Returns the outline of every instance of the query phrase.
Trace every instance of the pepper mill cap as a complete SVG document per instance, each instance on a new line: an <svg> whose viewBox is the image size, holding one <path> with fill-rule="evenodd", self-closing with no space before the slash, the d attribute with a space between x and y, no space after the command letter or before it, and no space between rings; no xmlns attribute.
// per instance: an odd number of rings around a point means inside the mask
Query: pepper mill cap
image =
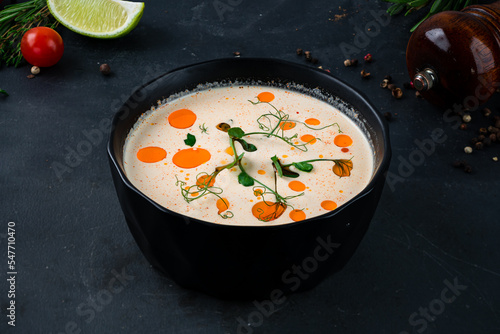
<svg viewBox="0 0 500 334"><path fill-rule="evenodd" d="M414 76L413 81L414 86L416 90L421 91L427 91L429 90L438 83L438 79L437 75L435 71L429 68L427 68L422 71L419 72Z"/></svg>

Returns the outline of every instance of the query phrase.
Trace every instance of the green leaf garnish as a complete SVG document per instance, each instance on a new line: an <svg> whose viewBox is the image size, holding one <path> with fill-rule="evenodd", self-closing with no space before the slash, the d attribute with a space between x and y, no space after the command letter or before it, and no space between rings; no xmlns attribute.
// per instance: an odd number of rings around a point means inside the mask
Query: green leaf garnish
<svg viewBox="0 0 500 334"><path fill-rule="evenodd" d="M240 139L236 139L236 141L237 141L241 144L243 149L248 152L252 152L257 151L257 147L254 145L245 141L246 140Z"/></svg>
<svg viewBox="0 0 500 334"><path fill-rule="evenodd" d="M245 172L241 172L238 176L238 182L244 186L247 187L253 186L254 184L254 179L251 177Z"/></svg>
<svg viewBox="0 0 500 334"><path fill-rule="evenodd" d="M233 138L240 139L245 135L245 133L241 128L237 127L233 127L228 130L228 135Z"/></svg>
<svg viewBox="0 0 500 334"><path fill-rule="evenodd" d="M0 94L4 94L5 96L9 96L9 95L5 90L1 89L0 90Z"/></svg>
<svg viewBox="0 0 500 334"><path fill-rule="evenodd" d="M290 170L288 166L283 166L280 161L276 156L274 156L270 159L273 161L273 166L280 177L285 177L296 178L300 176L299 174Z"/></svg>
<svg viewBox="0 0 500 334"><path fill-rule="evenodd" d="M278 174L278 176L282 177L283 176L283 172L279 160L276 156L271 157L272 163L273 161L273 166L275 170Z"/></svg>
<svg viewBox="0 0 500 334"><path fill-rule="evenodd" d="M196 141L196 137L193 135L189 133L187 135L187 139L184 140L185 144L192 147L193 146L195 145Z"/></svg>
<svg viewBox="0 0 500 334"><path fill-rule="evenodd" d="M299 170L305 172L309 172L313 169L313 165L306 162L295 162L291 164Z"/></svg>

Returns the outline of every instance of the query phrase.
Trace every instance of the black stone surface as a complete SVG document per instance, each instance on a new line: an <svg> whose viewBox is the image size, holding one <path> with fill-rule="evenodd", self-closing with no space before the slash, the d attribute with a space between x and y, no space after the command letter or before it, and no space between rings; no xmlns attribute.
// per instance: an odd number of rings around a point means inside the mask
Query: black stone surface
<svg viewBox="0 0 500 334"><path fill-rule="evenodd" d="M0 88L9 91L10 97L0 96L0 271L0 333L439 333L498 333L500 329L500 252L498 246L500 229L498 188L500 163L491 158L500 155L498 144L466 156L462 149L482 124L488 124L479 112L473 112L468 131L455 130L440 110L406 90L400 101L378 86L385 74L391 74L399 87L407 80L405 51L410 29L423 13L402 17L373 19L389 6L381 1L260 1L188 1L147 1L143 17L137 28L124 38L113 40L95 40L58 28L65 42L65 56L55 67L44 69L35 79L26 79L30 66L0 68ZM294 51L298 48L310 50L321 66L365 93L380 111L393 113L390 125L393 153L391 173L401 178L388 183L369 231L348 266L313 290L289 296L281 305L249 301L223 301L180 287L151 268L140 252L128 230L113 187L106 154L107 122L135 88L164 72L180 66L216 58L231 57L236 50L244 57L269 57L305 63ZM7 231L9 221L15 222L16 288L16 327L8 326ZM84 153L64 172L55 173L56 164L68 165L67 156L73 149ZM470 175L450 166L455 159L466 159L474 169ZM440 142L424 148L428 154L420 154L419 142L429 143L432 133L443 130ZM351 46L349 57L361 59L359 67L343 67L346 46ZM109 63L113 74L104 77L98 70L101 63ZM366 53L372 53L374 61L367 65L361 60ZM488 104L497 116L498 95ZM364 81L359 74L363 67L373 76ZM412 161L417 165L406 171L402 161ZM225 4L226 12L216 11L215 4Z"/></svg>

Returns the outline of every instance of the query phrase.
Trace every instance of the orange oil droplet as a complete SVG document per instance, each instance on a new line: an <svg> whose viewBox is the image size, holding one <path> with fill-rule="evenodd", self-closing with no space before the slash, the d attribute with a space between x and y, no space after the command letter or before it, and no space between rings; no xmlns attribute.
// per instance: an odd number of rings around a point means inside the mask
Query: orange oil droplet
<svg viewBox="0 0 500 334"><path fill-rule="evenodd" d="M277 203L264 201L260 201L255 204L252 208L252 214L258 219L262 221L272 221L280 217L284 213L286 209L286 205L282 203Z"/></svg>
<svg viewBox="0 0 500 334"><path fill-rule="evenodd" d="M299 181L290 181L288 185L290 189L294 190L292 191L300 192L305 190L306 188L305 184Z"/></svg>
<svg viewBox="0 0 500 334"><path fill-rule="evenodd" d="M300 139L304 142L309 144L313 144L317 142L316 137L312 136L314 135L307 134L300 137Z"/></svg>
<svg viewBox="0 0 500 334"><path fill-rule="evenodd" d="M284 158L288 158L288 155L283 155L282 157Z"/></svg>
<svg viewBox="0 0 500 334"><path fill-rule="evenodd" d="M264 102L269 102L273 101L275 97L274 94L273 94L269 92L263 92L259 94L258 95L257 97L259 101Z"/></svg>
<svg viewBox="0 0 500 334"><path fill-rule="evenodd" d="M345 147L349 146L353 144L353 141L350 136L343 134L339 134L341 135L337 135L334 139L334 144L340 147Z"/></svg>
<svg viewBox="0 0 500 334"><path fill-rule="evenodd" d="M337 208L337 204L333 201L329 200L326 200L321 203L321 207L326 210L331 211L336 209Z"/></svg>
<svg viewBox="0 0 500 334"><path fill-rule="evenodd" d="M279 126L280 126L281 129L285 131L293 129L296 125L296 123L290 121L286 121L284 122L280 122Z"/></svg>
<svg viewBox="0 0 500 334"><path fill-rule="evenodd" d="M262 175L266 174L266 171L264 170L258 170L258 174Z"/></svg>
<svg viewBox="0 0 500 334"><path fill-rule="evenodd" d="M219 198L216 203L216 205L218 209L218 214L220 214L225 211L229 208L229 201L225 198Z"/></svg>
<svg viewBox="0 0 500 334"><path fill-rule="evenodd" d="M137 158L141 161L147 163L153 163L158 162L166 158L167 153L164 149L159 147L149 146L150 147L145 147L140 149L137 153Z"/></svg>
<svg viewBox="0 0 500 334"><path fill-rule="evenodd" d="M254 190L254 195L257 196L261 196L263 194L263 190L262 189L258 189L258 188Z"/></svg>
<svg viewBox="0 0 500 334"><path fill-rule="evenodd" d="M197 117L195 113L192 111L188 109L180 109L171 113L168 117L169 124L174 128L183 129L191 127L195 122Z"/></svg>
<svg viewBox="0 0 500 334"><path fill-rule="evenodd" d="M233 147L229 147L225 149L225 152L230 155L233 156L234 156L234 152L232 148Z"/></svg>
<svg viewBox="0 0 500 334"><path fill-rule="evenodd" d="M345 147L340 150L345 153L349 152L349 149Z"/></svg>
<svg viewBox="0 0 500 334"><path fill-rule="evenodd" d="M306 215L304 211L302 210L295 209L290 212L289 216L292 220L296 222L301 221L306 219Z"/></svg>
<svg viewBox="0 0 500 334"><path fill-rule="evenodd" d="M179 151L173 156L172 161L175 165L181 168L194 168L210 160L211 156L208 150L198 148L196 149L192 148L184 149Z"/></svg>
<svg viewBox="0 0 500 334"><path fill-rule="evenodd" d="M323 158L324 156L320 154L319 157L319 158Z"/></svg>
<svg viewBox="0 0 500 334"><path fill-rule="evenodd" d="M305 120L305 123L309 125L320 125L320 121L318 119L312 118L308 118L310 119Z"/></svg>
<svg viewBox="0 0 500 334"><path fill-rule="evenodd" d="M214 185L215 181L215 177L214 177L211 175L203 175L198 178L196 183L198 187L203 188L207 187L211 187Z"/></svg>

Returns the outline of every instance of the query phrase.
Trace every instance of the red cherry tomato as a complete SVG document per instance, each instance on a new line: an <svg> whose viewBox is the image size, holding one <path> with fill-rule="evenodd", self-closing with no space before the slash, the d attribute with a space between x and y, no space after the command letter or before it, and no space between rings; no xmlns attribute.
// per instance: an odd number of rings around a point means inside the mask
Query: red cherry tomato
<svg viewBox="0 0 500 334"><path fill-rule="evenodd" d="M62 57L64 49L63 41L60 35L53 29L46 27L36 27L27 31L24 35L21 41L21 52L26 61L32 65L40 67L49 67L55 65Z"/></svg>

